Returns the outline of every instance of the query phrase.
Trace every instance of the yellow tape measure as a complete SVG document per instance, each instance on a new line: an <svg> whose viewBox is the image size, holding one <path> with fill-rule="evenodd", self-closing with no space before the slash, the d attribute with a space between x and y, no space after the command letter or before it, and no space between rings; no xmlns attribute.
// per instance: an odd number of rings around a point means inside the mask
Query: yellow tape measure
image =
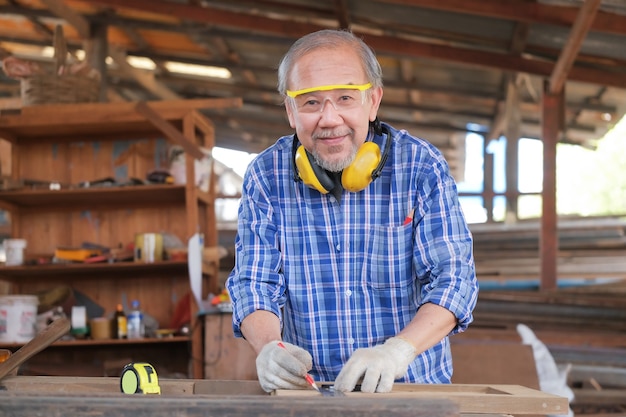
<svg viewBox="0 0 626 417"><path fill-rule="evenodd" d="M120 382L121 391L126 394L161 394L161 390L158 381L158 377L156 371L153 366L147 363L138 362L127 364L122 370Z"/></svg>

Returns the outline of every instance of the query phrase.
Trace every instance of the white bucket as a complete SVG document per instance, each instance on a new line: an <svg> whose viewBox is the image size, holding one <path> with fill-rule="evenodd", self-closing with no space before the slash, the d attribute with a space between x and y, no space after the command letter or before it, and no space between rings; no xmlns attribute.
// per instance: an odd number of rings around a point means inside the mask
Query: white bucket
<svg viewBox="0 0 626 417"><path fill-rule="evenodd" d="M4 247L6 256L6 261L5 266L11 266L22 265L24 258L24 249L26 246L26 239L6 239L2 242Z"/></svg>
<svg viewBox="0 0 626 417"><path fill-rule="evenodd" d="M35 326L37 314L38 300L38 296L24 295L10 295L6 296L0 296L0 341L7 343L24 343L30 341L35 335Z"/></svg>

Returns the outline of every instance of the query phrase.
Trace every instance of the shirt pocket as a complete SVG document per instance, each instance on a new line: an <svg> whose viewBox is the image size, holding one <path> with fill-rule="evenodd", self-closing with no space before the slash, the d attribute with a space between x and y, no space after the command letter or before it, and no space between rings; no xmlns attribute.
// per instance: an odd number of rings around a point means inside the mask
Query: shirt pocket
<svg viewBox="0 0 626 417"><path fill-rule="evenodd" d="M366 248L367 258L365 262L364 276L368 285L375 289L394 289L407 287L414 283L412 267L413 249L413 224L392 227L384 226L375 226L368 232L366 240Z"/></svg>

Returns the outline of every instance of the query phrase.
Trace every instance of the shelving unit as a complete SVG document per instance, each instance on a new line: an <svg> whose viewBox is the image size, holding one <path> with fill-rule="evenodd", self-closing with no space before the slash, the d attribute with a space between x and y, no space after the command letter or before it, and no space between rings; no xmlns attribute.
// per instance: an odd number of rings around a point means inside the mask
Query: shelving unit
<svg viewBox="0 0 626 417"><path fill-rule="evenodd" d="M197 110L203 108L224 108L241 106L241 99L163 100L147 103L98 103L25 107L14 114L0 114L0 137L11 142L12 180L38 184L28 188L0 191L0 208L11 212L10 236L28 241L25 256L28 260L51 254L60 246L79 247L84 241L112 248L133 242L136 233L168 233L185 242L196 233L203 233L206 247L218 245L214 208L215 180L212 174L208 192L203 192L190 180L184 185L134 185L133 178L144 179L150 171L168 169L167 150L171 144L182 145L186 152L186 178L195 178L194 158L204 156L200 148L211 149L215 143L213 125ZM55 264L0 267L0 280L11 282L13 293L31 294L66 285L87 296L110 314L123 297L140 300L143 310L157 320L162 328L168 328L177 307L190 291L187 261L166 261L151 263L127 262L83 264ZM202 326L196 316L198 308L192 300L190 304L190 334L169 339L123 340L82 340L58 342L39 355L49 362L67 365L75 361L100 361L136 355L132 360L159 360L154 366L173 366L172 372L202 379L204 372L204 352ZM217 292L218 266L216 262L214 271L204 271L203 296ZM81 188L76 184L96 181L113 177L120 186ZM80 375L80 369L65 370L68 375ZM6 345L15 350L19 345Z"/></svg>

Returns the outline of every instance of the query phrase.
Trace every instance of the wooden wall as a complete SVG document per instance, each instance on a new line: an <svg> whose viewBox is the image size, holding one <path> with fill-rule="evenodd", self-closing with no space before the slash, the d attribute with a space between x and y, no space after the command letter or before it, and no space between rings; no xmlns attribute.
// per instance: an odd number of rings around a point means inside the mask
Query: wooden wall
<svg viewBox="0 0 626 417"><path fill-rule="evenodd" d="M188 236L184 201L177 201L156 206L135 200L129 207L108 205L104 194L97 194L77 207L57 209L46 207L22 208L19 213L20 237L28 241L25 258L31 262L52 257L57 247L79 247L85 242L112 248L133 245L136 233L166 233L186 246ZM162 139L147 139L131 141L111 141L59 143L31 143L19 146L19 179L59 182L63 188L72 188L83 182L91 182L111 178L122 184L127 184L133 178L144 180L150 171L168 169L168 142ZM19 284L19 292L26 293L43 291L62 285L68 285L88 296L110 313L125 295L129 302L137 298L146 312L156 318L162 327L169 327L176 305L187 294L188 280L185 265L177 269L157 269L153 272L118 272L107 270L89 273L93 276L78 273L51 275L45 279L25 278Z"/></svg>

